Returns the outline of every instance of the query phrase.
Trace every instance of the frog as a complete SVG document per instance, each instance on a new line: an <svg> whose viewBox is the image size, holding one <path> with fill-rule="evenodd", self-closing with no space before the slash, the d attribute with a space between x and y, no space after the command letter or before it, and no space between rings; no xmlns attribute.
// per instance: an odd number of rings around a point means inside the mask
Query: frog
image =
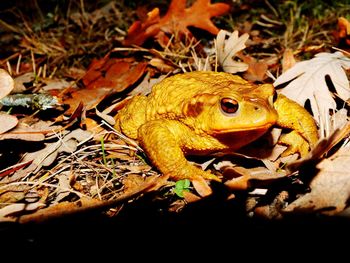
<svg viewBox="0 0 350 263"><path fill-rule="evenodd" d="M115 129L138 143L150 161L160 173L175 181L184 179L195 180L201 177L207 180L222 181L218 176L209 171L202 169L188 160L188 156L197 156L234 152L258 139L274 127L284 128L287 132L280 137L279 143L286 145L287 149L282 155L288 155L296 153L301 157L305 157L318 141L318 131L316 123L312 115L303 107L296 102L277 92L272 84L267 83L257 84L249 82L238 75L224 72L206 71L195 71L175 74L164 79L153 86L149 95L135 95L115 116Z"/></svg>

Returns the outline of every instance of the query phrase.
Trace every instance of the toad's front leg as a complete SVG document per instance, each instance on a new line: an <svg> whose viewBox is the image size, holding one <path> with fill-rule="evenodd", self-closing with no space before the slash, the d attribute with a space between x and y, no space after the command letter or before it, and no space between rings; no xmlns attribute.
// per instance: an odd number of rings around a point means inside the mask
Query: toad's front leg
<svg viewBox="0 0 350 263"><path fill-rule="evenodd" d="M279 142L289 146L287 150L282 155L287 155L295 153L299 153L301 157L306 156L310 149L312 149L316 144L318 140L318 132L316 124L312 116L309 114L307 110L297 103L291 100L285 96L280 94L277 99L274 103L275 108L278 113L278 118L277 125L281 127L286 128L291 130L291 132L281 137Z"/></svg>
<svg viewBox="0 0 350 263"><path fill-rule="evenodd" d="M150 121L141 126L138 131L138 140L141 146L152 163L157 167L160 172L174 180L187 179L193 179L200 176L204 177L206 179L220 181L216 176L189 163L185 157L184 151L186 147L185 145L185 141L192 136L195 136L191 130L186 126L174 120L160 119L156 120Z"/></svg>

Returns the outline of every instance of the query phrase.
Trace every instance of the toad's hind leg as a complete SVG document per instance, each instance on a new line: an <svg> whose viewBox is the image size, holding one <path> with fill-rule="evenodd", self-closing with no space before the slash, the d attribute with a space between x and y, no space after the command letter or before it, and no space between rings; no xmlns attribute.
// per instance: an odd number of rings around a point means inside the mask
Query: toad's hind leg
<svg viewBox="0 0 350 263"><path fill-rule="evenodd" d="M203 170L189 163L185 157L181 140L182 136L186 136L188 128L176 121L161 119L159 120L150 121L140 127L138 133L138 141L153 164L157 167L160 172L174 180L188 179L192 179L201 176L207 179L220 181L217 177L209 172Z"/></svg>

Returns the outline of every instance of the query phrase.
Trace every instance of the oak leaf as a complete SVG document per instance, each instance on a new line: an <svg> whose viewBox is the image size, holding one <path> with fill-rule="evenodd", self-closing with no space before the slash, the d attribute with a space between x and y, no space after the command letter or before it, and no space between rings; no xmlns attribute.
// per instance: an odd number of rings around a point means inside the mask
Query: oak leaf
<svg viewBox="0 0 350 263"><path fill-rule="evenodd" d="M248 69L248 64L234 60L233 58L237 53L245 48L245 42L248 40L249 36L246 32L238 38L238 32L237 30L231 33L221 29L217 35L216 42L216 49L218 62L225 72L234 73L240 72L244 71Z"/></svg>
<svg viewBox="0 0 350 263"><path fill-rule="evenodd" d="M126 37L123 43L125 45L142 45L148 38L160 36L165 33L184 35L191 36L191 33L187 27L192 26L204 30L216 35L220 30L212 23L211 17L223 15L229 11L230 6L224 3L219 3L211 4L209 0L196 0L191 7L186 8L186 0L172 0L166 14L162 18L160 16L158 7L149 12L146 20L142 22L138 21L134 22L129 29Z"/></svg>
<svg viewBox="0 0 350 263"><path fill-rule="evenodd" d="M350 68L350 59L346 57L340 52L336 52L334 53L318 53L313 59L300 62L298 62L291 68L277 78L273 85L276 86L289 82L287 86L281 90L281 93L303 105L305 104L306 100L310 101L311 108L315 118L319 123L323 120L328 119L329 110L336 111L336 103L327 85L326 78L329 77L333 84L338 96L345 101L350 98L350 90L349 81L344 70Z"/></svg>

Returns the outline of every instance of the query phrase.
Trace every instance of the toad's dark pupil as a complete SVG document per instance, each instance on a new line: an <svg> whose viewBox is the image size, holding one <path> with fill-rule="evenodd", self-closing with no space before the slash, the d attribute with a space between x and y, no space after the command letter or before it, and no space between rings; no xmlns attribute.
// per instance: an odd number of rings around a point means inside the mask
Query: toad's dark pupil
<svg viewBox="0 0 350 263"><path fill-rule="evenodd" d="M229 98L223 98L221 101L221 106L222 110L226 113L231 113L229 114L235 113L238 109L238 102L236 100Z"/></svg>

